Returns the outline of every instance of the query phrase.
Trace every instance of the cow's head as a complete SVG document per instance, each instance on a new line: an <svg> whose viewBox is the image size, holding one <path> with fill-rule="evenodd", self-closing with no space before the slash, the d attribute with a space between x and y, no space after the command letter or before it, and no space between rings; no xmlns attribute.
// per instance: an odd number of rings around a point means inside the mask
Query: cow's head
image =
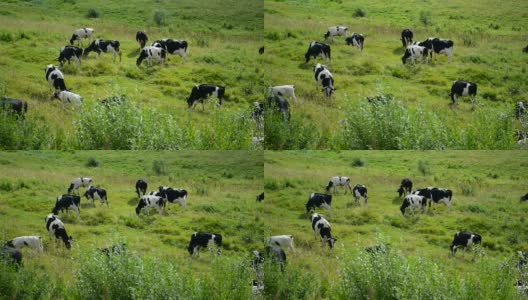
<svg viewBox="0 0 528 300"><path fill-rule="evenodd" d="M140 52L140 55L137 60L136 63L137 66L140 66L142 62L147 56L147 51L148 50L144 49Z"/></svg>
<svg viewBox="0 0 528 300"><path fill-rule="evenodd" d="M333 249L335 242L336 241L338 240L332 237L330 238L327 239L328 246L329 244L330 249Z"/></svg>
<svg viewBox="0 0 528 300"><path fill-rule="evenodd" d="M74 237L70 236L65 240L64 241L65 246L67 249L71 249L71 243L73 242L73 238Z"/></svg>
<svg viewBox="0 0 528 300"><path fill-rule="evenodd" d="M402 186L401 185L397 191L399 193L399 197L402 197L404 194L404 190Z"/></svg>
<svg viewBox="0 0 528 300"><path fill-rule="evenodd" d="M330 37L330 31L326 31L328 32L325 34L324 33L324 38L325 40L328 39L329 35Z"/></svg>
<svg viewBox="0 0 528 300"><path fill-rule="evenodd" d="M402 215L405 215L405 212L406 208L410 206L410 203L408 199L406 198L405 198L403 203L402 204L400 208L400 210L402 213Z"/></svg>
<svg viewBox="0 0 528 300"><path fill-rule="evenodd" d="M327 87L323 87L322 91L325 92L326 97L331 97L331 96L335 90L333 87L329 86Z"/></svg>

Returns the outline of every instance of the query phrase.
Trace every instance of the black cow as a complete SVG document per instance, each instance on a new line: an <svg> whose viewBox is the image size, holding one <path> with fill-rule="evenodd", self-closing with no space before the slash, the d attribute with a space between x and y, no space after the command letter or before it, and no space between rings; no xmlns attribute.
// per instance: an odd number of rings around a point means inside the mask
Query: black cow
<svg viewBox="0 0 528 300"><path fill-rule="evenodd" d="M470 96L471 98L472 103L474 104L477 91L477 86L475 83L458 80L454 81L451 89L451 93L449 95L451 98L453 104L457 104L457 96Z"/></svg>
<svg viewBox="0 0 528 300"><path fill-rule="evenodd" d="M399 193L399 197L401 197L411 193L413 184L411 180L408 178L404 178L401 182L401 184L398 190L396 191Z"/></svg>
<svg viewBox="0 0 528 300"><path fill-rule="evenodd" d="M113 59L115 62L116 56L117 55L119 55L120 62L122 53L120 50L120 42L115 40L105 40L97 39L93 41L92 41L90 45L84 50L84 54L85 58L91 51L94 51L98 53L98 56L100 56L101 52L108 53L112 53L113 55Z"/></svg>
<svg viewBox="0 0 528 300"><path fill-rule="evenodd" d="M77 62L76 63L78 68L80 68L82 53L83 55L83 49L79 47L67 45L60 49L60 53L58 58L59 64L60 62L61 68L63 66L65 61L68 61L68 65L72 59Z"/></svg>
<svg viewBox="0 0 528 300"><path fill-rule="evenodd" d="M193 88L189 97L187 100L188 106L190 108L195 106L198 102L202 102L202 108L204 111L204 103L207 98L213 95L218 98L218 107L221 107L224 96L225 91L225 87L216 85L206 84L202 84L194 87Z"/></svg>
<svg viewBox="0 0 528 300"><path fill-rule="evenodd" d="M438 203L436 204L443 202L449 208L450 208L452 196L452 191L448 189L442 189L434 187L427 187L429 188L419 189L413 192L412 194L423 196L425 198L429 201L429 207L431 207L431 202Z"/></svg>
<svg viewBox="0 0 528 300"><path fill-rule="evenodd" d="M528 193L526 194L520 198L520 202L527 201L528 199Z"/></svg>
<svg viewBox="0 0 528 300"><path fill-rule="evenodd" d="M0 101L1 108L6 111L14 113L23 118L24 118L24 114L27 112L27 102L22 100L10 98L2 97Z"/></svg>
<svg viewBox="0 0 528 300"><path fill-rule="evenodd" d="M264 47L263 45L260 49L259 47L259 54L261 54L261 56L264 52Z"/></svg>
<svg viewBox="0 0 528 300"><path fill-rule="evenodd" d="M316 208L320 208L322 207L328 210L332 209L331 208L332 195L319 193L312 193L309 197L308 201L306 204L306 210L308 214L311 211Z"/></svg>
<svg viewBox="0 0 528 300"><path fill-rule="evenodd" d="M305 54L305 63L308 63L310 57L313 57L315 62L317 56L322 56L325 63L327 58L331 61L331 50L330 46L324 43L320 43L314 41L309 44L309 48Z"/></svg>
<svg viewBox="0 0 528 300"><path fill-rule="evenodd" d="M452 58L452 53L454 45L453 41L451 40L435 38L428 38L428 39L422 42L414 43L418 45L425 47L430 50L430 56L432 60L432 56L433 52L437 54L444 53L449 59L450 62Z"/></svg>
<svg viewBox="0 0 528 300"><path fill-rule="evenodd" d="M63 91L67 90L66 86L65 85L63 73L56 66L49 64L45 69L46 77L45 77L48 82L50 87L50 92L52 87L53 87L57 90Z"/></svg>
<svg viewBox="0 0 528 300"><path fill-rule="evenodd" d="M286 262L286 255L284 251L279 245L271 247L270 246L266 246L266 255L269 260L274 263L279 264L281 272L283 273Z"/></svg>
<svg viewBox="0 0 528 300"><path fill-rule="evenodd" d="M208 248L214 244L218 247L222 247L222 236L219 234L199 232L195 232L192 236L188 247L188 251L191 256L198 253L199 248Z"/></svg>
<svg viewBox="0 0 528 300"><path fill-rule="evenodd" d="M135 188L136 186L136 191L138 195L138 198L146 194L147 188L148 187L147 182L143 179L139 179L136 183Z"/></svg>
<svg viewBox="0 0 528 300"><path fill-rule="evenodd" d="M274 96L269 96L267 100L267 105L270 110L271 111L281 113L283 116L283 120L285 121L289 121L291 116L289 109L289 102L283 96L277 95L272 95Z"/></svg>
<svg viewBox="0 0 528 300"><path fill-rule="evenodd" d="M413 42L413 32L409 29L404 29L401 34L401 38L402 44L403 47L407 47L407 46L412 44Z"/></svg>
<svg viewBox="0 0 528 300"><path fill-rule="evenodd" d="M264 193L263 191L260 195L256 196L256 201L260 202L264 200Z"/></svg>
<svg viewBox="0 0 528 300"><path fill-rule="evenodd" d="M0 250L0 256L2 260L8 263L14 263L17 268L18 269L21 265L22 267L22 253L18 250L14 248L6 246L3 246Z"/></svg>
<svg viewBox="0 0 528 300"><path fill-rule="evenodd" d="M346 45L352 45L356 47L357 47L360 52L363 50L364 42L364 36L361 34L353 33L353 35L345 39L346 43Z"/></svg>
<svg viewBox="0 0 528 300"><path fill-rule="evenodd" d="M173 203L177 203L183 208L185 208L186 204L186 199L188 194L186 190L180 189L167 188L160 186L159 188L159 192L161 196L165 201L166 202Z"/></svg>
<svg viewBox="0 0 528 300"><path fill-rule="evenodd" d="M464 232L458 232L454 235L454 239L450 247L453 256L455 255L457 248L462 248L467 249L467 247L472 245L479 244L480 244L482 239L480 235L474 233Z"/></svg>
<svg viewBox="0 0 528 300"><path fill-rule="evenodd" d="M140 49L144 48L148 40L148 36L147 35L144 31L138 31L136 34L136 40L140 45Z"/></svg>
<svg viewBox="0 0 528 300"><path fill-rule="evenodd" d="M186 51L187 51L188 44L187 42L183 40L164 39L162 40L158 40L152 43L152 46L165 49L167 53L180 55L181 58L182 56L182 63L184 62L187 55Z"/></svg>
<svg viewBox="0 0 528 300"><path fill-rule="evenodd" d="M85 196L87 200L91 198L93 206L95 206L94 200L97 199L101 201L101 204L104 204L106 202L108 208L108 203L106 190L101 188L97 188L92 186L90 186L86 191L84 195Z"/></svg>
<svg viewBox="0 0 528 300"><path fill-rule="evenodd" d="M352 190L353 195L355 199L355 202L358 203L359 198L362 198L366 206L368 198L367 193L367 189L365 185L360 184L356 184Z"/></svg>
<svg viewBox="0 0 528 300"><path fill-rule="evenodd" d="M65 209L69 213L68 209L73 209L76 213L78 217L80 214L80 196L74 195L60 195L62 196L58 196L56 202L55 206L52 211L54 215L58 215L59 210L63 213Z"/></svg>

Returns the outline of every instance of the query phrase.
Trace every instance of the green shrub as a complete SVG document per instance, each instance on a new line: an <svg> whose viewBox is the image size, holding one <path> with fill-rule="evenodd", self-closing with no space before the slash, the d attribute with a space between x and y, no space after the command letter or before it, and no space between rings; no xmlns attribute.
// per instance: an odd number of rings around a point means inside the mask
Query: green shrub
<svg viewBox="0 0 528 300"><path fill-rule="evenodd" d="M159 11L155 11L153 18L154 22L157 26L163 26L167 25L167 22L166 17L167 19L166 13L165 11L161 11L157 10Z"/></svg>
<svg viewBox="0 0 528 300"><path fill-rule="evenodd" d="M100 163L96 158L92 157L90 157L87 162L86 165L88 167L93 167L91 168L99 167Z"/></svg>
<svg viewBox="0 0 528 300"><path fill-rule="evenodd" d="M365 161L360 158L354 158L351 165L354 167L363 167L366 163Z"/></svg>
<svg viewBox="0 0 528 300"><path fill-rule="evenodd" d="M363 8L356 8L354 12L354 17L366 17L367 13L365 9Z"/></svg>
<svg viewBox="0 0 528 300"><path fill-rule="evenodd" d="M431 15L432 14L428 11L421 11L420 14L420 18L419 16L420 21L423 25L428 26L432 24Z"/></svg>
<svg viewBox="0 0 528 300"><path fill-rule="evenodd" d="M417 168L420 173L424 176L430 175L432 174L430 168L429 163L426 161L419 160Z"/></svg>
<svg viewBox="0 0 528 300"><path fill-rule="evenodd" d="M165 175L167 174L165 162L159 160L155 160L154 162L153 160L152 168L154 172L157 176Z"/></svg>
<svg viewBox="0 0 528 300"><path fill-rule="evenodd" d="M100 16L100 12L97 10L93 8L92 8L90 9L89 9L86 15L87 18L99 18Z"/></svg>

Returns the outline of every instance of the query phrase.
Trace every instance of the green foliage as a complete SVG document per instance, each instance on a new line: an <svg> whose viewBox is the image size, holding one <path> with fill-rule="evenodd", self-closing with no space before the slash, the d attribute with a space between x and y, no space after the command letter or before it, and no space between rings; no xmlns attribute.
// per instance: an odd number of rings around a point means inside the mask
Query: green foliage
<svg viewBox="0 0 528 300"><path fill-rule="evenodd" d="M421 23L426 26L430 26L432 23L431 17L431 13L428 11L422 11L420 12L420 16L419 18Z"/></svg>
<svg viewBox="0 0 528 300"><path fill-rule="evenodd" d="M363 8L356 8L354 12L354 17L358 17L358 18L362 17L366 17L367 13L365 9Z"/></svg>
<svg viewBox="0 0 528 300"><path fill-rule="evenodd" d="M154 160L153 163L152 168L154 172L157 176L165 175L167 174L165 162L158 160Z"/></svg>
<svg viewBox="0 0 528 300"><path fill-rule="evenodd" d="M365 166L366 162L363 159L359 158L354 158L354 159L351 164L354 167L361 167Z"/></svg>
<svg viewBox="0 0 528 300"><path fill-rule="evenodd" d="M422 175L423 176L431 175L432 174L430 168L429 163L426 161L419 160L417 168L418 170Z"/></svg>
<svg viewBox="0 0 528 300"><path fill-rule="evenodd" d="M165 11L162 11L158 10L157 12L156 10L153 16L154 23L158 26L163 26L167 25L167 15Z"/></svg>
<svg viewBox="0 0 528 300"><path fill-rule="evenodd" d="M96 158L92 157L90 157L87 162L86 165L88 167L93 167L91 168L99 167L100 163Z"/></svg>
<svg viewBox="0 0 528 300"><path fill-rule="evenodd" d="M86 16L88 18L99 18L101 14L100 13L97 9L91 8L90 8L87 13Z"/></svg>

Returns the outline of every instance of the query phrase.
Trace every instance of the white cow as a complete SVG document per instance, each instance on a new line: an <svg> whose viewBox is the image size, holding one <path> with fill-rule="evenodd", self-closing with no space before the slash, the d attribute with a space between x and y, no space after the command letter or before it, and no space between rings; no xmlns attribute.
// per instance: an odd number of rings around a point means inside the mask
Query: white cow
<svg viewBox="0 0 528 300"><path fill-rule="evenodd" d="M293 253L294 251L294 239L292 235L280 235L276 236L272 236L266 239L266 246L272 247L289 248Z"/></svg>
<svg viewBox="0 0 528 300"><path fill-rule="evenodd" d="M70 44L73 45L74 41L77 40L79 45L81 45L83 37L84 38L88 39L88 43L89 41L90 43L91 39L92 34L93 36L94 30L93 28L82 28L74 31L70 40Z"/></svg>
<svg viewBox="0 0 528 300"><path fill-rule="evenodd" d="M69 91L57 91L53 94L54 98L60 100L63 104L63 108L65 104L68 104L81 105L83 100L82 96L79 95Z"/></svg>
<svg viewBox="0 0 528 300"><path fill-rule="evenodd" d="M405 64L407 59L411 57L411 63L414 64L415 60L415 58L420 58L420 63L423 63L424 59L426 64L428 63L428 58L429 50L428 48L416 45L412 45L408 47L407 48L405 52L403 57L402 55L402 60L403 64Z"/></svg>
<svg viewBox="0 0 528 300"><path fill-rule="evenodd" d="M148 216L149 212L149 208L155 208L159 214L162 214L162 209L164 206L165 201L162 197L153 195L145 195L141 197L137 207L136 208L136 213L138 216L143 208L145 212Z"/></svg>
<svg viewBox="0 0 528 300"><path fill-rule="evenodd" d="M333 39L334 36L345 36L346 38L347 34L348 28L344 26L332 26L328 28L327 32L324 36L325 41L326 40L329 38Z"/></svg>
<svg viewBox="0 0 528 300"><path fill-rule="evenodd" d="M23 248L25 246L29 246L28 247L38 251L41 252L43 251L43 247L41 237L39 236L21 236L13 239L9 241L5 244L6 246L14 248L19 249Z"/></svg>
<svg viewBox="0 0 528 300"><path fill-rule="evenodd" d="M77 178L73 179L68 189L68 194L70 194L74 191L72 190L77 190L78 192L79 187L88 187L92 185L93 181L91 178L81 177L79 178Z"/></svg>
<svg viewBox="0 0 528 300"><path fill-rule="evenodd" d="M343 186L345 190L345 195L348 189L352 194L352 188L350 184L350 179L349 177L339 176L335 176L331 178L330 179L327 186L326 187L326 192L328 193L333 186L333 193L337 195L337 186Z"/></svg>
<svg viewBox="0 0 528 300"><path fill-rule="evenodd" d="M143 60L147 58L147 62L148 66L152 66L152 59L156 59L156 60L160 61L161 65L164 65L166 57L166 50L162 48L154 47L150 46L152 47L145 47L141 50L140 55L137 60L136 62L137 66L140 66Z"/></svg>
<svg viewBox="0 0 528 300"><path fill-rule="evenodd" d="M423 196L421 196L413 194L410 194L405 197L400 209L400 210L404 216L405 214L406 209L410 207L411 211L411 214L414 215L414 209L417 208L421 210L425 213L427 212L427 199Z"/></svg>
<svg viewBox="0 0 528 300"><path fill-rule="evenodd" d="M292 98L294 102L298 102L297 101L295 94L295 89L294 85L283 85L279 86L269 87L269 94Z"/></svg>

